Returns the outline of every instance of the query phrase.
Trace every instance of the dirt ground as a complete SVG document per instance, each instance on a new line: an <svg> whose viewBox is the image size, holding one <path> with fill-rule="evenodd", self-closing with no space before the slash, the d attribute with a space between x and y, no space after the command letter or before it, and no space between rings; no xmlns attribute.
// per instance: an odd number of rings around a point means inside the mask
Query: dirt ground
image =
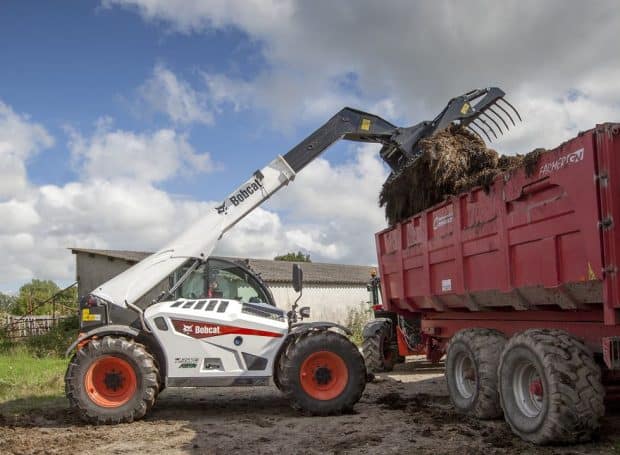
<svg viewBox="0 0 620 455"><path fill-rule="evenodd" d="M218 454L239 453L284 454L295 453L369 453L464 454L536 453L551 454L620 453L620 433L613 439L609 435L620 427L620 413L612 413L604 419L601 439L590 444L568 447L535 447L514 438L503 421L481 422L456 414L449 403L442 368L417 360L411 360L388 375L381 375L369 386L352 414L325 418L307 417L293 411L275 388L184 389L166 390L161 394L155 407L144 420L130 424L98 427L82 424L65 407L47 408L19 416L0 415L0 453L20 454L39 453L208 453Z"/></svg>

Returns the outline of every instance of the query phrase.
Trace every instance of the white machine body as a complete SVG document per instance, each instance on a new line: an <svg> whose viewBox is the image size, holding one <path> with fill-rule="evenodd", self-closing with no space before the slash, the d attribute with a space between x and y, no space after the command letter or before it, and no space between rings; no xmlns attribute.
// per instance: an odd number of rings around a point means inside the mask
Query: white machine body
<svg viewBox="0 0 620 455"><path fill-rule="evenodd" d="M227 299L179 299L175 301L161 302L150 307L145 312L145 318L160 346L164 349L167 366L166 387L177 387L251 385L268 385L273 374L274 360L288 333L288 322L284 311L265 303L248 303Z"/></svg>

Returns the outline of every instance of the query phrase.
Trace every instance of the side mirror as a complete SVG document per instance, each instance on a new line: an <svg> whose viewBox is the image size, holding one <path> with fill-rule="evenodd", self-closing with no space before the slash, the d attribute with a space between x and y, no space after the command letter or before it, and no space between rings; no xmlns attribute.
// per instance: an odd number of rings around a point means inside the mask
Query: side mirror
<svg viewBox="0 0 620 455"><path fill-rule="evenodd" d="M300 318L303 319L309 318L311 313L310 311L310 307L302 307L299 312L300 314Z"/></svg>
<svg viewBox="0 0 620 455"><path fill-rule="evenodd" d="M296 292L300 293L302 289L303 277L303 272L301 268L298 264L293 264L292 279L293 287L295 291Z"/></svg>

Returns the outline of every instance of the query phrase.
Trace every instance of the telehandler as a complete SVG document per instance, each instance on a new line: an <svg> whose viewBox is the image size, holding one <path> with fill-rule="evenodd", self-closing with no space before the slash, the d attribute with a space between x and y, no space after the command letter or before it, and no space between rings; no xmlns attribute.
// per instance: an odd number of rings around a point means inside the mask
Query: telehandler
<svg viewBox="0 0 620 455"><path fill-rule="evenodd" d="M302 287L302 273L298 265L293 268L294 285L300 295L289 312L276 308L270 292L257 275L242 265L210 257L217 241L242 218L294 179L297 174L332 144L340 139L383 144L380 155L395 174L416 159L418 141L455 122L465 127L481 129L484 135L491 131L492 113L504 122L502 115L510 116L511 105L503 99L504 91L491 87L472 91L452 99L436 118L407 128L399 128L375 115L346 107L282 157L278 156L237 188L221 203L168 245L124 272L96 288L80 301L80 334L66 353L72 356L65 376L66 394L72 407L83 419L96 423L121 423L142 418L153 406L159 392L166 387L254 386L275 384L290 400L294 407L314 415L340 413L351 409L362 395L367 379L366 365L358 349L347 337L348 329L332 322L302 322L309 314L309 308L297 309ZM147 305L138 306L137 302L173 273L177 278L173 286Z"/></svg>

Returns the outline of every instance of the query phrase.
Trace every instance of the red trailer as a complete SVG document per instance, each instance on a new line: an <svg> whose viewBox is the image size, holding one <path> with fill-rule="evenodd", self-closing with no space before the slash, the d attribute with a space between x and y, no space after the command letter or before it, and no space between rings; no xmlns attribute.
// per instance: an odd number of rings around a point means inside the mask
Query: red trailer
<svg viewBox="0 0 620 455"><path fill-rule="evenodd" d="M604 411L605 390L609 399L618 394L620 363L620 282L618 278L620 244L620 164L620 124L602 124L541 155L534 169L522 168L497 177L488 189L477 188L448 200L376 234L376 241L383 305L378 318L365 329L367 341L379 348L380 366L388 369L398 357L421 352L434 362L446 354L446 377L453 404L462 412L484 418L505 417L515 433L534 443L582 441L592 436Z"/></svg>

